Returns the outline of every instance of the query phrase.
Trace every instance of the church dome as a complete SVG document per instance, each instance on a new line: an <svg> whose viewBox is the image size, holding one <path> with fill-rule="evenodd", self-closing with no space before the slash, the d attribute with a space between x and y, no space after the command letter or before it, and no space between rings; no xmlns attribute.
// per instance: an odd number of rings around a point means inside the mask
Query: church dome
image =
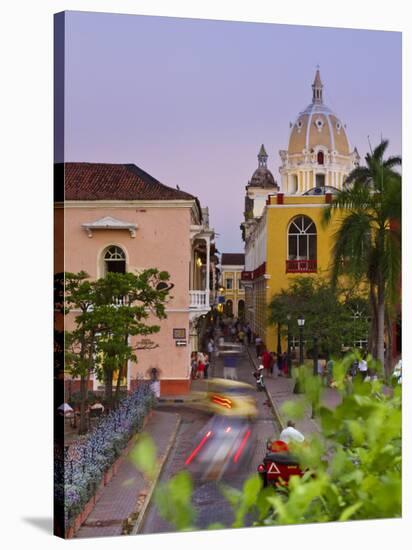
<svg viewBox="0 0 412 550"><path fill-rule="evenodd" d="M278 186L271 172L267 167L267 160L268 156L265 149L262 143L258 156L258 167L253 174L248 186L266 188L273 188Z"/></svg>
<svg viewBox="0 0 412 550"><path fill-rule="evenodd" d="M313 94L312 103L299 113L296 120L293 124L289 140L288 155L295 154L309 153L321 148L325 148L329 153L347 156L350 154L350 146L346 133L345 126L336 114L328 107L323 102L323 85L320 78L319 68L316 73L314 83L312 84Z"/></svg>
<svg viewBox="0 0 412 550"><path fill-rule="evenodd" d="M266 188L275 186L275 181L273 176L269 169L265 168L257 168L253 174L249 185L255 187L259 187Z"/></svg>

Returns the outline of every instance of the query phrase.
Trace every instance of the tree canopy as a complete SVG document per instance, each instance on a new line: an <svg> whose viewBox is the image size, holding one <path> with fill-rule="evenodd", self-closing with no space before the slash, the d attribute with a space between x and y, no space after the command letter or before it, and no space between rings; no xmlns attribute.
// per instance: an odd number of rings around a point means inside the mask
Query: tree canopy
<svg viewBox="0 0 412 550"><path fill-rule="evenodd" d="M336 354L341 352L343 346L352 347L357 340L365 339L368 327L368 302L364 297L354 294L349 290L332 284L323 277L307 277L301 276L295 278L287 289L283 289L273 297L269 305L269 323L286 326L289 322L292 335L297 336L298 332L297 320L301 315L305 320L304 330L305 340L317 336L320 351L325 354ZM310 339L307 347L310 348Z"/></svg>
<svg viewBox="0 0 412 550"><path fill-rule="evenodd" d="M384 364L384 348L385 314L391 319L400 297L401 243L401 189L402 177L395 169L402 164L399 156L384 157L388 144L388 140L382 140L380 144L365 157L366 165L355 168L346 179L345 188L338 193L324 212L323 221L324 225L328 225L332 218L340 214L340 225L334 236L331 279L334 284L340 275L348 275L358 283L366 282L369 288L369 297L371 308L371 353Z"/></svg>

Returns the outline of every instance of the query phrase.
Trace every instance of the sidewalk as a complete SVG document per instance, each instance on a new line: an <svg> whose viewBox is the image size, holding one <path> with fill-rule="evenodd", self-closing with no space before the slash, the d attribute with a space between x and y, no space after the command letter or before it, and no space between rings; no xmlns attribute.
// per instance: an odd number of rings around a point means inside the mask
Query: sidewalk
<svg viewBox="0 0 412 550"><path fill-rule="evenodd" d="M136 511L138 504L142 504L150 490L149 484L127 457L120 466L117 473L104 489L101 497L92 512L76 534L74 538L82 538L106 536L118 536L122 534L123 522ZM152 415L149 420L144 431L152 437L156 446L158 455L161 461L165 459L165 455L169 447L170 440L174 433L179 421L179 414L153 410Z"/></svg>
<svg viewBox="0 0 412 550"><path fill-rule="evenodd" d="M269 376L265 376L265 382L267 393L273 404L283 428L286 427L287 418L281 413L281 407L287 401L296 401L302 399L302 395L294 394L293 390L295 383L294 379L276 375L278 369L274 368L273 378ZM316 432L320 432L320 427L318 423L318 419L311 419L311 406L305 412L304 418L296 421L296 428L306 436ZM331 388L324 388L324 392L321 401L324 406L331 408L335 407L340 403L341 398L338 392ZM254 346L249 346L248 349L251 360L258 366Z"/></svg>

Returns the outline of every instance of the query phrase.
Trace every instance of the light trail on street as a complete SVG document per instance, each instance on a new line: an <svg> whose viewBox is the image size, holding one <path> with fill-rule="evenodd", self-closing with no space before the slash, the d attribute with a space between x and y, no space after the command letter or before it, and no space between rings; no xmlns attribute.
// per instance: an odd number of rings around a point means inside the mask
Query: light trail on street
<svg viewBox="0 0 412 550"><path fill-rule="evenodd" d="M227 468L226 456L222 451L222 460L214 461L211 468L206 472L190 470L191 463L196 460L196 455L209 445L213 437L209 427L211 416L187 405L182 406L172 405L162 406L162 410L178 411L182 418L180 428L166 464L160 477L159 483L164 483L180 471L187 470L191 471L194 487L192 502L196 512L196 528L205 529L212 523L219 523L229 528L235 519L230 505L221 492L220 488L222 484L238 489L242 488L244 481L251 475L255 473L266 451L266 442L268 438L274 438L280 433L268 402L266 392L259 392L251 389L246 392L255 398L258 412L257 416L250 424L250 430L246 430L234 456L235 463L240 459L246 458L240 471ZM176 529L160 517L152 498L143 525L139 532L149 534L172 532ZM254 389L253 366L247 352L238 357L237 375L240 381L250 383ZM215 358L211 373L215 377L222 377L223 369L223 362L221 358ZM249 439L254 444L248 457L241 456ZM224 431L230 432L230 427Z"/></svg>

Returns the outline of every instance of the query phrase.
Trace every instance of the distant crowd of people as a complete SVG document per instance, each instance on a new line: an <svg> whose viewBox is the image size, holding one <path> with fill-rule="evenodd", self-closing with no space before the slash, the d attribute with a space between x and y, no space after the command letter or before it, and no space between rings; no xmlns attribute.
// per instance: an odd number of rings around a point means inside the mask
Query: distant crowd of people
<svg viewBox="0 0 412 550"><path fill-rule="evenodd" d="M207 353L193 351L191 355L191 379L197 379L202 378L206 379L209 377L210 359L210 355Z"/></svg>
<svg viewBox="0 0 412 550"><path fill-rule="evenodd" d="M265 377L289 376L293 354L289 358L287 352L278 353L269 350L260 336L253 332L249 324L238 319L218 318L208 326L201 346L202 352L191 352L191 378L209 378L216 351L228 343L233 343L254 346L259 365L263 366ZM364 352L360 360L354 360L348 371L347 376L352 380L358 373L364 381L376 379L376 372L368 366L367 352ZM317 374L324 380L324 385L329 386L333 385L333 359L320 356L317 361ZM225 370L232 372L233 368L229 370L229 365L224 364Z"/></svg>

